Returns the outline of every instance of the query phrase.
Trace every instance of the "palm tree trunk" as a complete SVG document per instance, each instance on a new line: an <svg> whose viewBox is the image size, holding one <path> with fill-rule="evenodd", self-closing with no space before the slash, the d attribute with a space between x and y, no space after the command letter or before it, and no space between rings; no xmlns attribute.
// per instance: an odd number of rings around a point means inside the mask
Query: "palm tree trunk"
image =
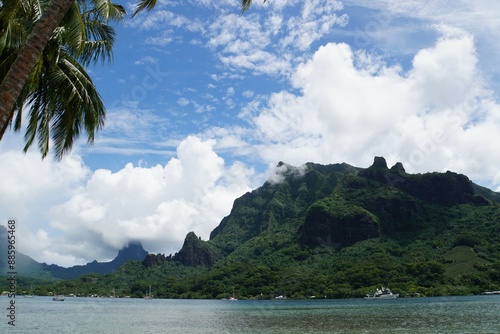
<svg viewBox="0 0 500 334"><path fill-rule="evenodd" d="M29 77L32 70L43 51L52 34L66 14L75 0L52 0L46 9L28 37L24 45L19 52L16 59L2 81L0 87L0 141L14 116L14 107L20 93Z"/></svg>

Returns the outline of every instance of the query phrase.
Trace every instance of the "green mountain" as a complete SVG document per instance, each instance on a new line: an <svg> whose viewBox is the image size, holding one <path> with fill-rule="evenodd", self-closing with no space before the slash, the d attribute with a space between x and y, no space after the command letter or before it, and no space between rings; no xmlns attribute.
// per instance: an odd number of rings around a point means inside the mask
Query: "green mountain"
<svg viewBox="0 0 500 334"><path fill-rule="evenodd" d="M58 279L68 279L75 278L84 274L92 273L105 274L111 273L117 270L122 265L128 261L135 260L142 260L148 254L146 250L144 250L141 244L136 242L132 242L120 250L115 258L108 262L98 262L95 260L84 265L77 265L70 267L63 267L53 264L49 265L45 263L40 264L42 270L47 273Z"/></svg>
<svg viewBox="0 0 500 334"><path fill-rule="evenodd" d="M120 250L115 258L108 262L98 262L95 260L84 265L76 265L68 268L59 266L54 264L39 263L30 257L16 250L15 259L15 272L20 276L27 278L38 279L43 281L48 280L48 281L60 279L70 279L78 277L84 274L94 273L105 274L112 273L125 263L132 260L143 260L149 252L145 251L141 244L132 242ZM0 275L4 275L9 271L6 265L7 253L7 227L0 225Z"/></svg>
<svg viewBox="0 0 500 334"><path fill-rule="evenodd" d="M282 163L277 166L277 178L235 200L231 213L213 230L208 241L203 241L193 232L188 234L181 250L174 255L150 254L142 262L130 261L110 275L83 276L75 280L61 282L57 290L72 289L77 285L79 290L89 294L105 294L112 289L123 295L141 297L151 284L155 296L171 298L222 298L235 291L239 298L271 298L278 295L296 298L315 296L333 298L360 297L382 284L403 295L434 295L467 294L500 289L500 194L474 184L464 175L451 172L441 173L408 174L400 162L389 169L384 158L376 157L370 168L359 168L344 164L322 165L310 163L298 168Z"/></svg>

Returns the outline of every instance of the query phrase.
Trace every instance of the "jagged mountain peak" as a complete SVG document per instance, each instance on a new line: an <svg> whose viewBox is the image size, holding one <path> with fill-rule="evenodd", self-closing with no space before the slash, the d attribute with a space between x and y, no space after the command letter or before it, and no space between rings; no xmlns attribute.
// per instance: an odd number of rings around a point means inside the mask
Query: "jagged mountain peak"
<svg viewBox="0 0 500 334"><path fill-rule="evenodd" d="M384 169L388 169L387 164L387 163L384 157L375 156L373 164L368 168L370 169L377 168Z"/></svg>
<svg viewBox="0 0 500 334"><path fill-rule="evenodd" d="M137 241L133 241L119 251L117 255L113 261L118 262L128 261L128 260L132 259L139 260L143 260L146 256L148 253L143 247L141 243Z"/></svg>

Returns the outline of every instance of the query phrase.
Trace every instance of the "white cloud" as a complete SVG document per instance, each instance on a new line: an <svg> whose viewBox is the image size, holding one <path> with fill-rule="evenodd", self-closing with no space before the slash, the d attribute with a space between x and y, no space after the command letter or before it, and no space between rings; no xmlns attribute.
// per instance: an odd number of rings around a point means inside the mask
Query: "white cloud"
<svg viewBox="0 0 500 334"><path fill-rule="evenodd" d="M389 0L378 1L362 0L343 0L346 6L353 5L376 9L384 18L381 22L376 19L368 23L368 27L382 28L375 34L363 30L363 36L377 38L381 45L392 46L384 49L391 53L400 48L419 41L415 38L410 38L418 31L431 30L433 25L446 25L460 28L468 32L475 37L475 43L479 51L478 57L480 61L478 65L485 75L498 76L500 69L498 58L500 54L500 44L496 42L498 38L498 32L500 28L500 21L497 16L500 11L500 3L486 0L453 0L427 1L411 0L407 1ZM500 88L496 82L496 89Z"/></svg>
<svg viewBox="0 0 500 334"><path fill-rule="evenodd" d="M183 107L189 104L190 103L189 99L185 98L186 97L182 97L177 100L177 104Z"/></svg>
<svg viewBox="0 0 500 334"><path fill-rule="evenodd" d="M12 217L17 220L18 245L21 251L39 261L67 266L86 263L93 260L106 261L112 259L118 250L130 241L139 240L149 252L173 253L179 250L188 231L194 231L204 239L208 239L209 234L230 211L234 199L251 189L250 184L255 172L238 161L226 166L223 159L214 152L215 141L191 136L178 143L177 156L169 160L164 166L136 167L130 163L116 172L102 169L91 172L85 165L76 151L58 163L48 158L42 162L37 151L23 154L21 150L22 136L8 132L0 144L0 175L9 175L0 179L0 219L2 224Z"/></svg>
<svg viewBox="0 0 500 334"><path fill-rule="evenodd" d="M345 26L347 23L347 16L338 17L333 13L342 9L342 3L335 1L325 1L315 0L313 1L305 1L302 10L302 15L289 18L286 22L286 27L289 33L280 41L281 47L293 47L303 51L308 49L312 43L319 39L325 34L329 32L335 25Z"/></svg>
<svg viewBox="0 0 500 334"><path fill-rule="evenodd" d="M308 0L301 2L291 1L287 3L275 4L258 12L253 12L243 16L234 14L224 15L213 21L207 28L208 46L218 53L220 61L228 68L232 70L251 70L253 74L286 75L292 70L292 64L302 57L302 53L310 48L311 44L330 32L335 25L344 26L347 22L346 16L337 17L336 12L343 8L341 3L337 1L315 0ZM298 15L283 14L283 6L296 7L300 6L301 10Z"/></svg>
<svg viewBox="0 0 500 334"><path fill-rule="evenodd" d="M246 98L250 98L254 96L256 94L252 91L250 90L246 90L241 94Z"/></svg>
<svg viewBox="0 0 500 334"><path fill-rule="evenodd" d="M340 162L344 161L361 167L370 165L374 156L385 156L391 164L401 160L409 172L443 171L450 170L466 174L475 181L495 188L500 186L498 182L498 168L500 156L494 146L500 139L500 107L487 88L477 65L477 58L472 37L463 31L441 27L442 35L434 46L420 50L414 57L412 69L404 73L399 65L386 65L380 57L361 52L353 52L348 45L331 43L319 48L312 58L298 67L292 78L293 84L302 94L294 94L284 91L272 95L266 108L256 113L247 113L255 127L253 152L272 164L280 160L297 166L309 161L324 163Z"/></svg>
<svg viewBox="0 0 500 334"><path fill-rule="evenodd" d="M80 191L82 184L90 174L90 170L85 166L81 158L75 153L63 158L59 163L48 157L42 161L36 148L32 148L27 154L22 154L22 136L8 131L0 143L0 175L4 176L0 178L0 224L5 225L8 219L13 218L17 220L16 233L17 245L21 251L33 257L38 256L44 252L51 244L50 236L54 231L47 225L49 208Z"/></svg>
<svg viewBox="0 0 500 334"><path fill-rule="evenodd" d="M413 82L413 88L416 92L419 100L425 105L440 108L447 106L452 106L456 103L464 103L464 97L472 95L480 95L482 89L481 78L476 68L477 60L472 36L468 35L463 35L456 31L451 31L446 27L441 28L445 34L437 43L436 47L422 50L416 55L413 61L413 69L410 75Z"/></svg>
<svg viewBox="0 0 500 334"><path fill-rule="evenodd" d="M145 43L150 45L159 46L165 46L173 42L175 37L175 32L172 30L164 30L161 35L152 37L149 37L144 40Z"/></svg>
<svg viewBox="0 0 500 334"><path fill-rule="evenodd" d="M135 20L126 21L128 25L134 27L139 28L143 30L149 30L167 26L176 27L185 27L191 30L195 30L201 28L200 24L182 15L177 14L171 11L165 10L160 9L162 8L157 8L157 9L146 14L142 15Z"/></svg>
<svg viewBox="0 0 500 334"><path fill-rule="evenodd" d="M133 63L136 65L152 64L156 64L158 63L158 59L150 56L143 56L138 60Z"/></svg>
<svg viewBox="0 0 500 334"><path fill-rule="evenodd" d="M172 158L165 166L158 165L150 168L136 167L129 163L122 169L114 173L108 170L97 170L90 177L84 187L70 198L61 204L53 206L50 212L50 221L53 228L59 231L64 231L65 241L59 240L59 244L52 244L51 250L53 254L71 254L78 258L89 259L90 256L98 256L108 249L118 250L130 241L137 240L141 241L146 249L152 252L173 253L179 250L186 234L190 231L194 231L203 238L207 239L211 231L231 209L233 200L249 190L249 179L254 172L239 163L235 163L231 166L225 166L224 160L213 151L214 141L203 141L196 137L188 137L178 146L176 158ZM88 247L75 248L71 245L85 243Z"/></svg>
<svg viewBox="0 0 500 334"><path fill-rule="evenodd" d="M272 184L282 183L287 177L291 177L295 179L299 179L304 176L307 171L307 167L305 164L297 167L288 165L283 163L273 168L270 173L267 181Z"/></svg>
<svg viewBox="0 0 500 334"><path fill-rule="evenodd" d="M106 124L104 128L97 133L94 143L91 147L81 147L80 150L85 153L117 153L125 155L143 154L168 155L172 153L164 150L163 145L166 135L165 129L169 126L169 119L163 115L161 117L152 111L144 110L134 107L121 106L107 111Z"/></svg>

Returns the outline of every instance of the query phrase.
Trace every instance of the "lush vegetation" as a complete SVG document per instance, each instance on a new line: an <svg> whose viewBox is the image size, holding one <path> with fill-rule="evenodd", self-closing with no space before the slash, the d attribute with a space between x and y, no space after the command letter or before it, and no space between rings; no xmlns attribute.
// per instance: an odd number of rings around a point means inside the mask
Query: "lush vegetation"
<svg viewBox="0 0 500 334"><path fill-rule="evenodd" d="M341 298L360 297L383 285L405 296L425 296L478 294L485 291L500 290L500 206L497 193L474 186L465 176L452 173L407 175L401 167L387 169L384 161L378 160L369 169L358 169L345 164L326 166L309 164L306 172L288 166L283 173L284 181L277 184L268 183L236 200L231 213L213 232L209 241L201 241L191 233L179 254L156 261L130 261L111 275L85 275L76 279L56 282L39 282L35 292L41 294L57 293L108 296L114 293L119 296L143 297L150 286L154 296L164 298L224 298L235 292L237 298L271 298L282 295L292 298ZM25 290L34 282L20 281L19 288ZM356 235L356 243L350 238L347 234ZM368 222L359 225L356 219ZM201 256L205 259L201 262L195 260Z"/></svg>

